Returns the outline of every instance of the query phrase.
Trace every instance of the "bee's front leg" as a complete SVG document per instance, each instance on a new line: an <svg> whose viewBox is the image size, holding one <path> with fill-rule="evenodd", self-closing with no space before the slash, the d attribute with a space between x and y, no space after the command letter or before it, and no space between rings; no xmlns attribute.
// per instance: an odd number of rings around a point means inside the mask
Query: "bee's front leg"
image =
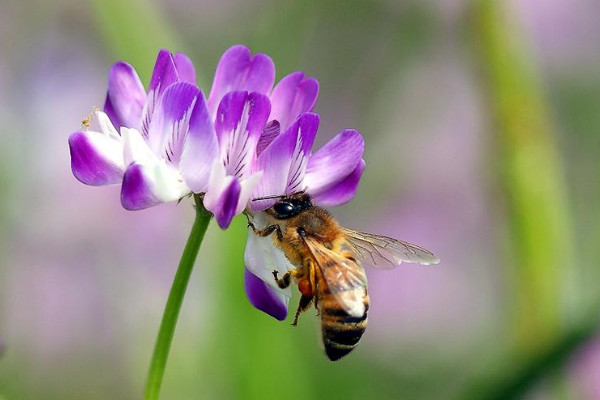
<svg viewBox="0 0 600 400"><path fill-rule="evenodd" d="M282 289L288 288L291 282L291 274L289 271L285 273L281 279L278 278L278 271L274 269L273 274L273 275L278 286Z"/></svg>
<svg viewBox="0 0 600 400"><path fill-rule="evenodd" d="M249 220L248 221L248 227L250 227L256 235L263 237L265 237L271 235L275 231L279 240L279 241L283 241L283 234L279 225L277 224L270 225L266 227L263 229L257 229L253 223Z"/></svg>

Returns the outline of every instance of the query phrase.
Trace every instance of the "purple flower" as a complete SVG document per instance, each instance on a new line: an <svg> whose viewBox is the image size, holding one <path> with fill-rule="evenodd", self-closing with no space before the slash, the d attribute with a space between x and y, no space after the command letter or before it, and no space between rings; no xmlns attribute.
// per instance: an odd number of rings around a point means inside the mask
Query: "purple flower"
<svg viewBox="0 0 600 400"><path fill-rule="evenodd" d="M357 130L345 129L312 155L311 150L316 135L319 122L318 114L304 113L283 133L274 137L257 157L256 168L262 172L262 177L251 198L288 194L304 191L310 195L315 205L324 206L333 206L342 204L348 201L354 196L365 165L362 155L364 148L363 138ZM251 303L256 307L278 319L284 319L287 314L287 306L291 293L290 288L282 290L276 286L272 271L277 270L283 273L292 267L282 254L272 246L271 238L261 238L249 231L245 254L245 275L246 291ZM273 205L276 199L252 201L249 208L255 213L253 222L257 227L262 225L260 212Z"/></svg>
<svg viewBox="0 0 600 400"><path fill-rule="evenodd" d="M300 114L313 109L318 95L318 82L299 71L283 78L273 90L275 68L271 59L263 54L252 55L248 47L237 45L226 51L218 64L209 98L206 102L202 93L193 84L196 76L191 61L183 54L172 54L165 50L159 52L147 94L135 70L128 63L118 62L111 68L104 112L96 112L99 129L76 131L69 139L72 169L76 178L87 185L122 184L121 201L125 209L136 210L179 199L190 193L205 193L204 206L215 215L220 228L226 229L233 218L244 210L263 172L255 166L258 153Z"/></svg>
<svg viewBox="0 0 600 400"><path fill-rule="evenodd" d="M206 168L195 168L193 160L216 151L216 144L205 137L212 127L202 93L192 83L195 79L194 67L184 54L173 54L161 49L158 55L147 94L134 70L128 63L118 62L111 68L104 112L96 111L99 130L83 130L73 133L69 139L72 171L76 178L86 184L95 186L122 183L121 202L126 209L134 210L141 209L163 202L177 200L199 187L206 188L210 171ZM199 149L198 141L204 143L204 147ZM190 143L190 149L185 150L186 143Z"/></svg>

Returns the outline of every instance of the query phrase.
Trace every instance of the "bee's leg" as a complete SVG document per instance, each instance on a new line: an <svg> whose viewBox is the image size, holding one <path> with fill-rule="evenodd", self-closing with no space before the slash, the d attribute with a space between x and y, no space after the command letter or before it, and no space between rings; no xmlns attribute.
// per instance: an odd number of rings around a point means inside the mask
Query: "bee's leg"
<svg viewBox="0 0 600 400"><path fill-rule="evenodd" d="M279 225L275 224L268 226L263 229L257 229L254 225L249 219L248 221L248 227L250 227L256 235L263 237L264 237L268 236L274 232L276 232L278 238L281 242L283 239L283 234Z"/></svg>
<svg viewBox="0 0 600 400"><path fill-rule="evenodd" d="M295 315L294 322L293 320L292 326L297 326L298 320L300 313L304 311L308 308L309 308L314 297L315 296L308 296L302 295L300 299L299 305Z"/></svg>
<svg viewBox="0 0 600 400"><path fill-rule="evenodd" d="M285 273L281 279L278 278L278 271L274 269L273 274L273 275L278 286L282 289L288 288L291 282L291 274L289 271Z"/></svg>
<svg viewBox="0 0 600 400"><path fill-rule="evenodd" d="M311 260L310 262L309 260L308 277L309 286L311 291L316 291L317 289L317 282L315 274L316 274L315 270L314 265ZM318 297L314 295L314 303L316 311L316 315L319 316L320 313L318 301Z"/></svg>

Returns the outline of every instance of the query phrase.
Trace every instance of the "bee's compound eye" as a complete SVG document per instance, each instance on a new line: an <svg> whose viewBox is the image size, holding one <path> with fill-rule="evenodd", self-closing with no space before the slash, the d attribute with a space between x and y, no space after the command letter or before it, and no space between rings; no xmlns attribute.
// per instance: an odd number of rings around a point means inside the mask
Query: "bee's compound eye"
<svg viewBox="0 0 600 400"><path fill-rule="evenodd" d="M289 218L296 214L296 208L292 203L288 202L279 202L273 206L273 208L279 218Z"/></svg>

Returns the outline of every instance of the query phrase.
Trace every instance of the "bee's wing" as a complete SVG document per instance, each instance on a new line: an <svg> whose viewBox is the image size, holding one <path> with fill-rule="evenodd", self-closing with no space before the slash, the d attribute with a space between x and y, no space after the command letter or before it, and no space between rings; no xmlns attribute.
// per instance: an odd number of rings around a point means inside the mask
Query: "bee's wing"
<svg viewBox="0 0 600 400"><path fill-rule="evenodd" d="M397 266L403 262L414 263L425 265L435 264L439 263L439 259L432 253L428 250L419 246L406 242L387 237L343 228L343 232L348 242L359 259L367 264L381 268L392 268Z"/></svg>
<svg viewBox="0 0 600 400"><path fill-rule="evenodd" d="M304 241L308 248L328 287L330 292L335 298L339 304L349 315L359 317L364 316L365 308L363 301L367 284L367 278L364 269L357 261L347 258L343 255L328 249L322 243L315 239L310 237L304 237Z"/></svg>

